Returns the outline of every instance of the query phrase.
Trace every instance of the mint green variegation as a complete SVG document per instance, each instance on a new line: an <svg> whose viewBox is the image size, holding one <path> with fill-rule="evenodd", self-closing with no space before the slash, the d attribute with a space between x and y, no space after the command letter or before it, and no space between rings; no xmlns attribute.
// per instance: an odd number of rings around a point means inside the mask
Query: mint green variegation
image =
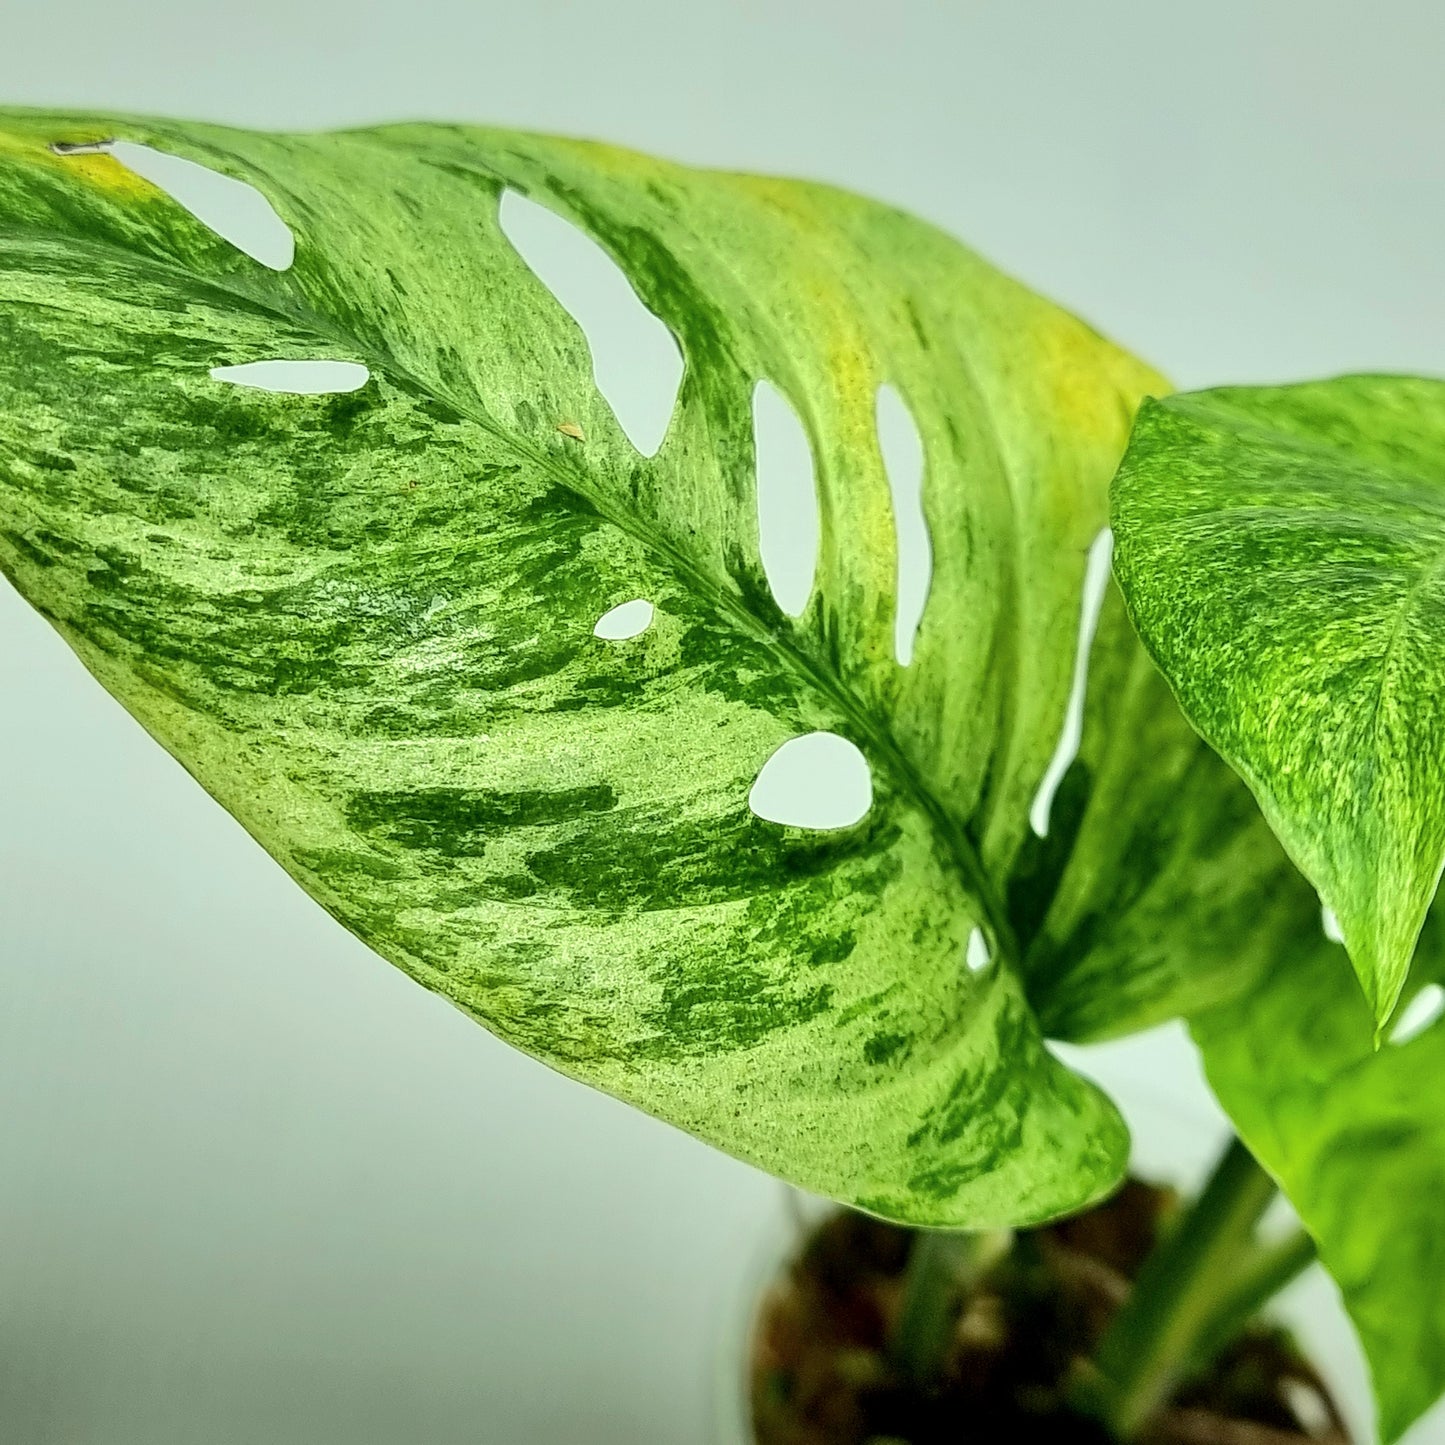
<svg viewBox="0 0 1445 1445"><path fill-rule="evenodd" d="M688 170L606 147L474 128L426 125L317 136L260 135L169 122L15 112L0 114L0 566L111 690L320 902L382 954L520 1048L806 1187L903 1220L952 1226L1031 1222L1085 1205L1118 1180L1127 1143L1113 1106L1044 1050L1038 1016L1060 1037L1106 1033L1226 997L1262 963L1247 944L1282 858L1239 783L1186 726L1111 600L1098 638L1082 747L1043 841L1028 832L1028 807L1058 738L1070 687L1084 563L1139 396L1163 385L1152 373L929 226L824 186ZM497 203L508 186L554 208L602 242L679 340L687 367L673 423L655 459L634 451L594 386L586 339L501 234ZM812 440L820 492L822 548L815 594L796 622L773 603L758 554L750 396L764 378L786 393ZM54 155L51 142L142 140L254 183L296 233L296 262L279 274L249 260L107 154ZM849 737L870 760L875 805L855 828L817 833L761 821L746 806L756 772L785 739L819 728ZM893 661L895 540L874 404L884 382L906 399L924 442L934 580L911 666ZM308 356L364 362L372 381L346 396L277 396L211 379L212 366ZM632 597L655 604L653 625L623 642L593 636L598 617ZM986 934L994 963L975 975L963 958L974 926Z"/></svg>
<svg viewBox="0 0 1445 1445"><path fill-rule="evenodd" d="M1445 1075L1445 1027L1437 1023L1414 1039L1375 1050L1373 1018L1344 964L1343 951L1309 927L1310 899L1301 898L1297 926L1274 931L1275 966L1253 991L1192 1021L1210 1081L1248 1146L1280 1182L1319 1247L1321 1259L1338 1284L1371 1364L1383 1439L1393 1443L1445 1390L1445 1312L1440 1301L1445 1269L1445 1119L1441 1088ZM1439 921L1431 916L1411 987L1445 978L1445 945Z"/></svg>
<svg viewBox="0 0 1445 1445"><path fill-rule="evenodd" d="M1285 845L1337 917L1366 996L1352 983L1342 950L1321 934L1316 896L1296 878L1278 877L1252 943L1254 983L1212 1007L1193 1006L1192 1026L1218 1097L1252 1151L1283 1185L1338 1283L1372 1365L1383 1435L1393 1441L1445 1391L1445 1212L1445 1029L1437 1025L1405 1044L1376 1044L1403 991L1445 976L1439 920L1429 917L1445 843L1445 382L1400 377L1352 377L1291 387L1222 389L1145 404L1113 491L1117 573L1134 620L1194 724L1243 774Z"/></svg>
<svg viewBox="0 0 1445 1445"><path fill-rule="evenodd" d="M1224 389L1168 398L1144 409L1113 491L1118 573L1135 623L1196 727L1242 773L1289 852L1334 912L1376 1018L1383 1024L1396 1006L1445 857L1445 381L1362 376L1288 387Z"/></svg>

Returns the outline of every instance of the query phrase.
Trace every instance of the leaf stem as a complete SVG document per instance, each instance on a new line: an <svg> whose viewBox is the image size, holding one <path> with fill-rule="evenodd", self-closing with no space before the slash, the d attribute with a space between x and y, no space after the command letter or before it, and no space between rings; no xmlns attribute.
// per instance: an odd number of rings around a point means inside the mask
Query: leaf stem
<svg viewBox="0 0 1445 1445"><path fill-rule="evenodd" d="M921 1229L915 1236L906 1268L902 1306L889 1343L889 1352L894 1364L915 1389L926 1391L938 1384L944 1367L961 1298L994 1259L1006 1249L1011 1237L1006 1233L967 1233Z"/></svg>
<svg viewBox="0 0 1445 1445"><path fill-rule="evenodd" d="M1269 1298L1314 1259L1313 1247L1301 1234L1271 1247L1253 1243L1258 1222L1277 1194L1277 1187L1237 1137L1228 1147L1198 1200L1188 1207L1145 1264L1128 1299L1111 1324L1096 1356L1098 1374L1088 1388L1092 1398L1079 1402L1101 1418L1119 1440L1130 1440L1157 1413L1189 1369L1210 1359Z"/></svg>
<svg viewBox="0 0 1445 1445"><path fill-rule="evenodd" d="M1201 1330L1195 1346L1195 1359L1202 1364L1217 1355L1252 1318L1280 1291L1317 1259L1317 1249L1314 1241L1303 1229L1297 1228L1286 1237L1269 1245L1256 1246L1236 1273L1230 1286L1219 1297L1209 1322Z"/></svg>

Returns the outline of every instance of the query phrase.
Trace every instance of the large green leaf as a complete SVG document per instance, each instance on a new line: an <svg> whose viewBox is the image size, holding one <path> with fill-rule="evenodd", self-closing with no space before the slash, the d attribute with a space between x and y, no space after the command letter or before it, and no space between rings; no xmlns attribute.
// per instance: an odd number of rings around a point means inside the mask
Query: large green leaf
<svg viewBox="0 0 1445 1445"><path fill-rule="evenodd" d="M1335 914L1376 1018L1383 1024L1396 1006L1445 854L1445 381L1365 376L1289 387L1233 388L1168 398L1144 408L1114 489L1117 571L1137 627L1196 727L1242 773L1289 852Z"/></svg>
<svg viewBox="0 0 1445 1445"><path fill-rule="evenodd" d="M332 913L384 955L522 1049L807 1187L905 1220L966 1225L1032 1221L1086 1204L1118 1179L1127 1144L1113 1107L1048 1054L1021 978L1057 1033L1100 1032L1241 986L1226 924L1192 973L1177 942L1218 921L1181 860L1207 831L1219 857L1254 857L1263 833L1236 780L1185 727L1111 602L1095 665L1129 686L1090 688L1084 746L1041 842L1026 821L1070 695L1084 563L1137 400L1156 376L922 222L826 187L689 170L600 146L461 127L413 126L302 138L122 119L10 112L0 119L0 565L103 682ZM687 367L671 429L655 459L635 452L596 390L584 336L498 229L498 199L508 186L552 207L602 242L678 338ZM817 585L801 619L785 617L769 594L757 547L751 393L764 378L787 394L814 449L823 534ZM278 273L249 260L106 154L54 155L51 142L145 141L258 185L296 233L295 265ZM813 729L852 739L873 768L873 808L856 827L819 833L762 821L746 805L755 775L780 743ZM893 660L895 535L874 418L879 384L898 389L922 433L935 575L911 665ZM285 356L362 361L373 379L348 396L278 396L213 380L211 367ZM654 625L627 642L593 636L599 614L638 596L656 605ZM993 955L981 973L963 966L976 927ZM1149 977L1126 988L1136 950Z"/></svg>
<svg viewBox="0 0 1445 1445"><path fill-rule="evenodd" d="M1139 647L1117 591L1111 590L1102 612L1088 685L1095 704L1087 711L1078 758L1060 790L1049 835L1026 850L1016 867L1011 894L1026 987L1048 1037L1083 1041L1125 1034L1233 997L1273 965L1271 931L1295 916L1294 890L1302 883L1243 784L1184 721L1162 677Z"/></svg>
<svg viewBox="0 0 1445 1445"><path fill-rule="evenodd" d="M1445 1391L1445 1310L1441 1306L1441 1281L1445 1279L1445 1113L1440 1092L1445 1073L1445 1026L1436 1023L1415 1037L1376 1050L1374 1019L1351 977L1340 949L1312 927L1313 902L1307 895L1298 899L1296 923L1269 930L1275 965L1252 991L1192 1021L1211 1083L1249 1147L1281 1183L1318 1245L1323 1262L1338 1283L1371 1364L1383 1436L1394 1441ZM1432 914L1411 986L1425 988L1445 976L1445 946L1439 919Z"/></svg>
<svg viewBox="0 0 1445 1445"><path fill-rule="evenodd" d="M1250 987L1194 1014L1192 1025L1218 1096L1251 1149L1282 1183L1338 1283L1371 1362L1385 1436L1394 1440L1445 1390L1445 1318L1438 1301L1445 1266L1440 1201L1445 1192L1445 1029L1377 1049L1377 1033L1399 1000L1445 855L1442 779L1445 598L1439 574L1445 547L1445 384L1409 378L1354 377L1283 388L1231 388L1146 403L1113 490L1117 572L1134 621L1193 722L1244 776L1291 854L1337 916L1366 997L1352 983L1341 949L1322 936L1316 895L1298 879L1272 877L1272 906L1260 913L1251 953L1269 958ZM1439 921L1433 918L1410 986L1420 989L1443 974Z"/></svg>

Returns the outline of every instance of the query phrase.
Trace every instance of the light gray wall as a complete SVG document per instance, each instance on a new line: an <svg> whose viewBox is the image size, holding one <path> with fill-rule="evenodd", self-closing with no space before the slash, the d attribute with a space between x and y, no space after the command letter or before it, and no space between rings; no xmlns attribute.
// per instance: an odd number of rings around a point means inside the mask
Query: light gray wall
<svg viewBox="0 0 1445 1445"><path fill-rule="evenodd" d="M711 1361L737 1286L780 1202L771 1182L510 1052L382 964L313 907L91 681L8 589L0 606L0 1437L17 1445L462 1445L702 1445ZM1356 368L1445 370L1445 6L1403 3L833 3L335 3L247 0L232 6L67 2L8 6L0 27L0 100L124 108L287 128L434 115L601 136L693 161L832 179L927 214L1154 360L1183 384L1300 377ZM1167 1075L1157 1090L1212 1129L1185 1052L1166 1038L1134 1046L1102 1067ZM1154 1110L1150 1148L1170 1153Z"/></svg>

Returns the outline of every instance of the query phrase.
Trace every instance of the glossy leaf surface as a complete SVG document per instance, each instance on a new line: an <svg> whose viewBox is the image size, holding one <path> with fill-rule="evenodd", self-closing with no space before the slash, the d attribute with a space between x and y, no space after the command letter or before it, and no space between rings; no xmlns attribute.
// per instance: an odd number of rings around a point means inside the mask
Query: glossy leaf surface
<svg viewBox="0 0 1445 1445"><path fill-rule="evenodd" d="M1094 651L1112 686L1090 689L1081 753L1044 841L1028 832L1029 803L1054 750L1071 688L1083 568L1137 401L1158 377L923 222L827 187L690 170L602 146L440 124L316 136L255 135L192 124L11 112L0 126L0 566L111 690L322 904L378 951L518 1047L809 1188L900 1219L957 1226L1028 1222L1083 1206L1118 1180L1127 1143L1113 1106L1044 1050L1036 1009L1058 1034L1104 1033L1241 986L1227 930L1251 923L1177 883L1203 826L1220 858L1268 839L1237 781L1185 727L1113 605ZM686 365L672 424L653 458L633 449L597 389L585 336L504 238L497 210L508 188L550 207L602 245L676 337ZM796 619L776 605L759 554L751 399L763 381L781 391L807 431L817 481L821 539L813 594ZM51 150L115 135L185 157L256 186L296 235L289 269L254 262L107 154ZM803 830L756 817L746 799L770 755L810 732L844 737L869 763L872 806L853 826ZM895 660L896 536L875 418L882 385L906 405L922 443L933 577L909 666ZM271 360L354 362L370 380L345 394L289 395L227 383L212 370ZM637 600L653 609L635 636L597 636L598 620ZM976 926L993 962L975 973L963 960ZM1180 944L1219 924L1199 968Z"/></svg>
<svg viewBox="0 0 1445 1445"><path fill-rule="evenodd" d="M1144 409L1114 488L1117 573L1140 633L1199 731L1244 775L1284 845L1336 916L1377 1022L1389 1019L1405 982L1415 941L1435 892L1445 850L1445 382L1396 377L1360 376L1287 387L1226 389L1168 398Z"/></svg>
<svg viewBox="0 0 1445 1445"><path fill-rule="evenodd" d="M1442 1201L1445 1197L1445 1115L1440 1088L1445 1074L1445 1028L1437 1022L1412 1039L1374 1049L1374 1021L1346 966L1342 948L1320 937L1308 889L1298 890L1296 923L1273 930L1274 967L1245 995L1192 1021L1210 1081L1248 1146L1279 1181L1319 1246L1321 1260L1336 1280L1371 1365L1383 1438L1394 1442L1445 1390L1445 1312L1440 1305L1445 1259ZM1438 918L1427 923L1412 990L1445 979L1445 947Z"/></svg>

